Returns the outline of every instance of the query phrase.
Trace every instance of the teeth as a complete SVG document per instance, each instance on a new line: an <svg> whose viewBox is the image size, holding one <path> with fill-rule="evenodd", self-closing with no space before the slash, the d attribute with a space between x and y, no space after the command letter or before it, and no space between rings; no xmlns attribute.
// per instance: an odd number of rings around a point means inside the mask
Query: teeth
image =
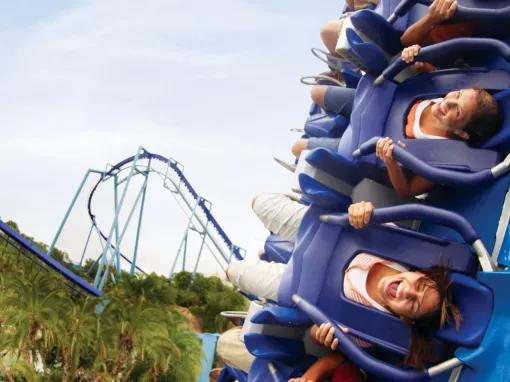
<svg viewBox="0 0 510 382"><path fill-rule="evenodd" d="M394 297L398 298L400 297L401 291L401 286L403 285L400 281L397 287L396 294L396 296Z"/></svg>

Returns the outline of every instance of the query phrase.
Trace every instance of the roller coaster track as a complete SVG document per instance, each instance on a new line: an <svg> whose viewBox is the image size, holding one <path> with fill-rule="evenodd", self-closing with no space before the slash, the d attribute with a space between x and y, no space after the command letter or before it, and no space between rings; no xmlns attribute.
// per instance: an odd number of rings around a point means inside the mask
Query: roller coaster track
<svg viewBox="0 0 510 382"><path fill-rule="evenodd" d="M167 158L158 154L149 153L145 150L137 159L155 159L167 165L175 174L185 188L192 196L193 200L197 203L196 207L200 209L212 226L212 227L225 246L238 260L243 258L240 252L240 248L233 243L213 215L211 211L207 206L204 199L200 197L179 167L179 163L172 159ZM92 211L91 202L98 186L114 174L122 170L124 166L135 161L136 156L132 156L113 165L95 185L89 195L88 204L88 213L91 220L98 229L102 237L106 240L107 236L100 230L95 221L95 216ZM230 254L225 256L225 260L230 259ZM130 261L126 256L122 256L128 261ZM192 208L192 205L188 204L188 207ZM204 228L207 222L203 222ZM168 179L167 174L163 176Z"/></svg>
<svg viewBox="0 0 510 382"><path fill-rule="evenodd" d="M184 242L183 263L184 270L185 264L187 233L190 230L197 232L202 239L195 266L194 273L197 269L203 247L207 247L219 265L223 267L230 262L232 258L243 259L242 249L234 244L211 212L211 203L199 195L184 174L182 166L176 161L158 154L151 153L140 147L136 154L108 167L106 171L88 170L79 187L65 215L49 248L47 254L5 223L0 220L0 230L5 241L17 247L21 253L35 259L62 275L73 284L90 294L100 295L112 267L120 273L120 258L131 264L130 272L145 272L135 264L148 176L151 172L157 174L163 181L163 186L171 191L189 219L185 235L174 260L170 276L172 275ZM94 184L88 195L87 210L91 225L80 263L81 266L93 230L97 231L103 251L92 265L97 267L94 286L75 274L51 256L57 242L79 195L82 191L89 174L98 174L99 178ZM110 230L107 234L99 227L92 207L94 195L101 185L112 178L115 182L115 215ZM141 174L145 179L120 235L119 216L131 178ZM122 239L136 207L140 213L133 256L131 258L120 250ZM163 172L150 163L156 160L166 166ZM117 197L117 186L125 182L120 201ZM119 182L119 175L129 170L129 175ZM141 164L142 161L147 161L147 164Z"/></svg>
<svg viewBox="0 0 510 382"><path fill-rule="evenodd" d="M91 285L85 280L75 274L55 259L49 256L43 251L4 222L0 220L0 231L2 231L4 235L4 239L10 244L18 248L19 251L23 254L33 256L39 260L50 268L63 276L72 283L86 292L96 296L101 295L101 292L95 287Z"/></svg>

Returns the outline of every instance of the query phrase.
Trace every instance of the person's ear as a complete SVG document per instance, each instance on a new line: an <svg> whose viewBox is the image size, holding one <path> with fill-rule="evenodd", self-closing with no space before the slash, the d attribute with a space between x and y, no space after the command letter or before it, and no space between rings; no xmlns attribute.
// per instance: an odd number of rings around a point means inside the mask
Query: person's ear
<svg viewBox="0 0 510 382"><path fill-rule="evenodd" d="M457 136L461 139L466 141L469 140L470 136L469 135L465 130L459 129L454 129L453 128L452 133Z"/></svg>

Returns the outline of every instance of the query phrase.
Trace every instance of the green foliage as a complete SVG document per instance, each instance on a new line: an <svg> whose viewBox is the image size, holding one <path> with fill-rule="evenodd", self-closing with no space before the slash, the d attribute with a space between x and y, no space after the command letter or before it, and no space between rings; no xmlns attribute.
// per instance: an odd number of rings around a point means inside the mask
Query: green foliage
<svg viewBox="0 0 510 382"><path fill-rule="evenodd" d="M177 303L181 306L189 307L192 313L200 319L204 331L209 332L224 332L230 325L229 321L219 315L221 311L230 310L242 310L246 309L246 300L238 293L231 288L227 286L217 277L206 277L200 274L196 274L194 281L190 272L181 272L176 274L172 280L173 284L178 288Z"/></svg>
<svg viewBox="0 0 510 382"><path fill-rule="evenodd" d="M24 257L0 235L0 348L2 352L0 359L0 381L92 381L96 382L123 381L196 382L200 368L201 348L200 340L177 309L178 306L189 308L198 318L205 330L213 332L223 331L229 324L218 315L221 310L237 310L245 308L245 300L218 278L183 272L176 274L171 281L155 274L130 276L127 272L116 276L117 282L109 287L103 298L94 298L75 293L72 289L64 287L62 278L42 268L30 259ZM65 253L55 248L52 255L84 278L93 277L82 270L75 270ZM33 242L45 251L48 247L44 243ZM100 315L95 312L99 303L104 309ZM7 223L19 232L16 222Z"/></svg>
<svg viewBox="0 0 510 382"><path fill-rule="evenodd" d="M20 231L18 226L17 223L11 220L10 220L5 223L17 232L19 233Z"/></svg>

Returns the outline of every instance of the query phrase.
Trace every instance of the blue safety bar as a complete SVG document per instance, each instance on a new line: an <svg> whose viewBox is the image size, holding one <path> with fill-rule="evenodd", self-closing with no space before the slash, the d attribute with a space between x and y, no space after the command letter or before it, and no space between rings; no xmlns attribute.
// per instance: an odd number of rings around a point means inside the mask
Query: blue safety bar
<svg viewBox="0 0 510 382"><path fill-rule="evenodd" d="M423 371L419 371L414 369L402 369L395 366L391 365L372 356L367 353L358 346L351 337L342 331L335 322L331 320L320 310L299 296L293 294L293 300L298 307L304 312L318 325L325 323L330 323L335 330L335 336L341 344L342 352L349 359L368 373L376 375L386 380L392 381L421 382L429 381L431 378L427 370Z"/></svg>
<svg viewBox="0 0 510 382"><path fill-rule="evenodd" d="M415 61L420 61L433 62L438 59L456 54L464 54L476 51L478 55L489 53L494 53L505 59L506 61L510 62L510 47L502 41L488 38L456 38L430 46L422 48L419 53L415 58ZM414 63L407 63L401 59L397 59L385 69L382 73L374 82L375 85L379 85L385 80L393 80L395 76L407 67Z"/></svg>
<svg viewBox="0 0 510 382"><path fill-rule="evenodd" d="M491 169L487 169L476 172L468 173L438 168L430 165L418 158L408 151L398 145L394 145L393 150L393 155L394 159L416 174L422 176L435 183L447 186L458 187L479 185L491 182L500 175L497 171L495 174ZM361 145L357 150L353 152L353 157L357 158L368 155L373 154L376 149L377 141L382 137L374 137Z"/></svg>
<svg viewBox="0 0 510 382"><path fill-rule="evenodd" d="M430 206L418 204L407 204L405 205L375 209L372 213L370 224L379 224L404 220L424 220L451 228L458 232L467 244L472 244L479 239L478 235L469 222L461 216L453 212ZM321 216L321 221L332 224L349 225L348 213L332 213Z"/></svg>
<svg viewBox="0 0 510 382"><path fill-rule="evenodd" d="M96 288L83 279L72 272L55 259L47 255L44 251L40 249L31 242L2 221L0 219L0 230L26 250L32 255L36 256L40 260L54 270L59 273L71 282L87 292L95 296L101 296L102 293Z"/></svg>
<svg viewBox="0 0 510 382"><path fill-rule="evenodd" d="M456 22L462 21L475 20L478 22L488 22L507 21L510 14L510 5L505 7L497 8L476 8L460 5L458 5L455 13L451 21ZM395 8L393 12L388 19L389 23L394 23L398 18L404 16L415 4L422 4L428 6L432 4L433 0L402 0ZM478 2L479 5L482 2Z"/></svg>

